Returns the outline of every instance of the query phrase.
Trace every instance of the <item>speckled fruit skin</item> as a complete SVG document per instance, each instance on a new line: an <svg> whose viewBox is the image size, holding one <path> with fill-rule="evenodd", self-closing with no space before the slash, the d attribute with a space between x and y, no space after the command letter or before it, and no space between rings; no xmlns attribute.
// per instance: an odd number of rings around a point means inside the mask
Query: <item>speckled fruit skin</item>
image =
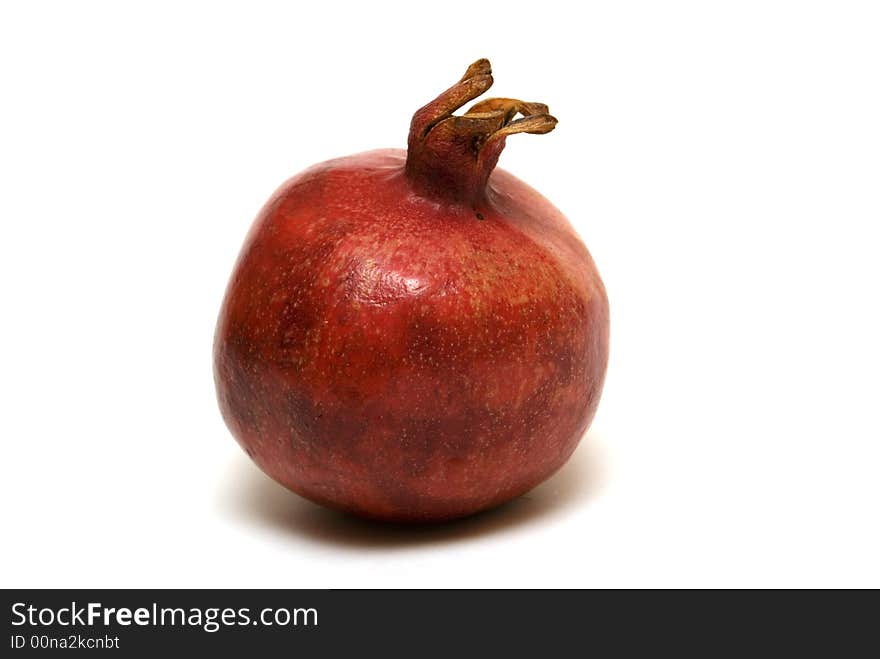
<svg viewBox="0 0 880 659"><path fill-rule="evenodd" d="M405 151L379 150L318 164L284 183L260 212L243 247L225 297L215 337L215 377L220 406L227 425L251 458L272 478L315 502L367 517L395 521L441 521L475 513L519 496L549 477L567 461L592 420L601 394L608 354L609 314L605 289L587 249L562 214L537 192L505 171L495 169L481 204L436 201L416 194L404 172Z"/></svg>

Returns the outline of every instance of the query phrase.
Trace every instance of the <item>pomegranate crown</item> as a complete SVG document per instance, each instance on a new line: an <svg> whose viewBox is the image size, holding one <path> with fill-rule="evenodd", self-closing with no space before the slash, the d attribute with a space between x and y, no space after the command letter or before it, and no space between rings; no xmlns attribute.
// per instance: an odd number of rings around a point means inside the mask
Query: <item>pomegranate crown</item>
<svg viewBox="0 0 880 659"><path fill-rule="evenodd" d="M469 66L461 80L413 114L409 135L406 173L420 192L431 195L449 196L474 202L484 195L489 176L495 167L508 135L519 133L543 134L552 131L557 123L545 104L508 98L491 98L476 103L462 115L453 115L455 111L487 91L494 83L490 63L487 59L480 59Z"/></svg>

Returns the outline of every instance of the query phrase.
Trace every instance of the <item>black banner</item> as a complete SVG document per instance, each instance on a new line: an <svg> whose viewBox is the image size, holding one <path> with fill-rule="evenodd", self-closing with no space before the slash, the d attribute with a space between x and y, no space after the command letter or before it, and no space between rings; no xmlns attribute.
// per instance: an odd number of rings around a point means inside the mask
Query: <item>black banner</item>
<svg viewBox="0 0 880 659"><path fill-rule="evenodd" d="M876 621L877 593L869 593L870 606L854 593L731 592L497 591L139 590L3 590L7 632L3 657L43 651L86 650L112 656L152 656L161 653L256 652L306 653L310 656L335 656L354 651L387 656L474 656L476 652L541 657L568 649L586 652L606 647L639 654L649 648L756 651L786 651L805 642L815 650L823 647L838 654L847 647L864 649L877 646L876 636L867 635Z"/></svg>

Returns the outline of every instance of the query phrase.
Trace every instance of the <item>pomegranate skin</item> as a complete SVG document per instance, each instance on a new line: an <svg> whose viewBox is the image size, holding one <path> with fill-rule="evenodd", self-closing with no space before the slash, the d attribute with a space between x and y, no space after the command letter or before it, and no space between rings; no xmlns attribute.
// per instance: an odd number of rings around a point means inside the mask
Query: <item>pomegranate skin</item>
<svg viewBox="0 0 880 659"><path fill-rule="evenodd" d="M369 518L404 522L449 520L490 508L525 493L557 471L571 455L595 415L608 359L609 313L605 289L589 253L564 216L533 189L503 170L495 169L480 203L439 200L418 194L404 171L407 152L388 148L318 164L282 184L256 218L235 267L222 306L214 341L214 372L220 409L232 434L261 469L278 482L314 502Z"/></svg>

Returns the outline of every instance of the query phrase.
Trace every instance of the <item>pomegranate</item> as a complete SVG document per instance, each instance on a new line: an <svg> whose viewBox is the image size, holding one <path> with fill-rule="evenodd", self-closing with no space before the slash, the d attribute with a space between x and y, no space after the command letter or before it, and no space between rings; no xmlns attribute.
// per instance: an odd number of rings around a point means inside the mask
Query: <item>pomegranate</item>
<svg viewBox="0 0 880 659"><path fill-rule="evenodd" d="M490 88L493 80L487 59L473 63L460 81L415 113L406 150L377 150L319 163L285 182L262 208L247 237L228 286L215 334L214 371L220 409L232 434L261 469L278 482L314 502L367 517L395 521L439 521L469 515L517 497L548 478L566 462L595 415L609 355L609 314L605 288L586 248L561 212L516 177L495 167L509 134L550 132L557 124L545 105L505 98L482 100L458 117L452 113Z"/></svg>

